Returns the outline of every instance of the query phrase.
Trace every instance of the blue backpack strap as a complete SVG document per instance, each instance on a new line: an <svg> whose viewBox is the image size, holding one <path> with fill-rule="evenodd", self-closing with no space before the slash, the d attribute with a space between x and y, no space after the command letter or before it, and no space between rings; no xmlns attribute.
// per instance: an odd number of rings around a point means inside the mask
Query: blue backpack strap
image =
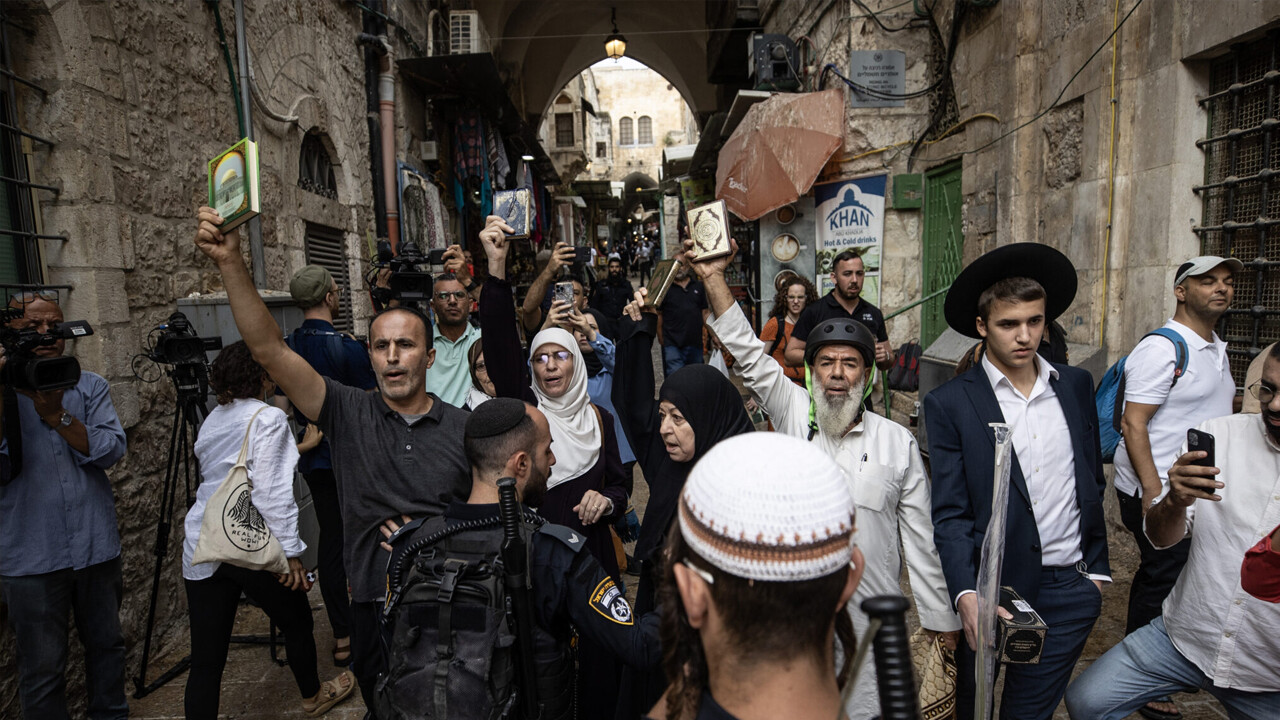
<svg viewBox="0 0 1280 720"><path fill-rule="evenodd" d="M1175 368L1171 388L1176 385L1178 381L1185 371L1189 363L1189 349L1183 337L1175 330L1162 327L1148 333L1143 338L1154 335L1163 337L1173 343L1176 353Z"/></svg>

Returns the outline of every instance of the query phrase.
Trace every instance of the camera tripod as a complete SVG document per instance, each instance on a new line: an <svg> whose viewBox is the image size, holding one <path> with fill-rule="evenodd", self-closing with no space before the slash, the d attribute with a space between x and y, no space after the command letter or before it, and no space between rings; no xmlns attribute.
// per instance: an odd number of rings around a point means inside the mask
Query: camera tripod
<svg viewBox="0 0 1280 720"><path fill-rule="evenodd" d="M186 508L192 505L192 479L194 475L198 486L201 477L198 460L194 457L193 448L199 428L206 416L205 401L208 396L207 369L203 363L183 363L171 367L167 373L174 382L177 398L170 434L165 474L162 489L154 550L155 562L139 671L134 680L136 699L144 697L187 670L190 665L189 654L149 683L146 679L164 561L168 553L175 500L180 479L185 493ZM271 659L282 666L286 663L276 657L276 630L273 624L269 636L234 636L231 642L250 643L271 643Z"/></svg>

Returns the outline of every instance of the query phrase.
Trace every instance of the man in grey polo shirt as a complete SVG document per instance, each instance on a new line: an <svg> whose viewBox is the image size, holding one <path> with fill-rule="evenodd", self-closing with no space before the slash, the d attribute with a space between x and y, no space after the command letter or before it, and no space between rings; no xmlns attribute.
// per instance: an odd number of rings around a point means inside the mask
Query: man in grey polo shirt
<svg viewBox="0 0 1280 720"><path fill-rule="evenodd" d="M434 358L429 320L416 310L404 307L387 309L370 324L370 358L380 392L372 394L325 379L284 343L277 326L258 294L242 258L238 229L224 234L218 229L222 220L212 208L201 207L195 245L218 264L238 329L256 359L303 415L315 418L330 442L332 460L339 486L345 538L344 558L352 589L352 663L367 706L372 708L374 684L385 663L378 639L378 612L385 593L386 554L379 546L383 521L404 516L415 518L441 514L449 501L468 497L472 479L463 448L465 413L425 391L425 375Z"/></svg>

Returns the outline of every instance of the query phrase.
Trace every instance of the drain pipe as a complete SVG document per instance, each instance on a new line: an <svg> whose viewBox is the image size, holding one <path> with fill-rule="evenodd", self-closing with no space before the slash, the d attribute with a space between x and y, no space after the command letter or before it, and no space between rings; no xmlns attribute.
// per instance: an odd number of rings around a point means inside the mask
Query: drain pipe
<svg viewBox="0 0 1280 720"><path fill-rule="evenodd" d="M385 36L385 23L373 12L365 12L364 17L363 32L357 36L357 45L363 49L364 65L364 84L366 104L366 118L369 141L368 152L370 175L369 187L373 202L373 229L375 237L379 239L387 238L382 161L382 136L379 112L379 94L378 89L380 65L378 55L384 43L380 38ZM379 0L368 0L372 10L377 11L380 6Z"/></svg>
<svg viewBox="0 0 1280 720"><path fill-rule="evenodd" d="M387 235L393 250L398 252L399 236L399 216L398 197L396 177L397 173L395 151L395 79L392 67L392 49L385 37L380 38L383 46L379 76L379 102L383 181L385 197Z"/></svg>
<svg viewBox="0 0 1280 720"><path fill-rule="evenodd" d="M239 76L240 103L244 130L248 139L252 141L254 137L250 96L250 82L248 70L248 57L243 0L234 0L236 42L239 68L238 72ZM260 217L253 217L248 223L251 253L252 272L255 288L266 288L266 279L264 259L264 246L262 237Z"/></svg>

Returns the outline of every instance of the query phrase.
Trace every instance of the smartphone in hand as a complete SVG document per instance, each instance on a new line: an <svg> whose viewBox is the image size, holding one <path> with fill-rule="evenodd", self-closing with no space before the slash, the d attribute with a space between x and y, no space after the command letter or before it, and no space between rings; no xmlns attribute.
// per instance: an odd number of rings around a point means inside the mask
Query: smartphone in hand
<svg viewBox="0 0 1280 720"><path fill-rule="evenodd" d="M556 301L562 302L572 307L574 300L574 290L572 281L557 282L554 287L553 296L553 302Z"/></svg>
<svg viewBox="0 0 1280 720"><path fill-rule="evenodd" d="M1187 435L1188 450L1192 452L1199 451L1207 451L1207 457L1191 461L1191 464L1204 467L1216 467L1215 448L1215 438L1212 434L1192 428L1188 430ZM1206 486L1204 490L1210 493L1215 493L1215 488Z"/></svg>

